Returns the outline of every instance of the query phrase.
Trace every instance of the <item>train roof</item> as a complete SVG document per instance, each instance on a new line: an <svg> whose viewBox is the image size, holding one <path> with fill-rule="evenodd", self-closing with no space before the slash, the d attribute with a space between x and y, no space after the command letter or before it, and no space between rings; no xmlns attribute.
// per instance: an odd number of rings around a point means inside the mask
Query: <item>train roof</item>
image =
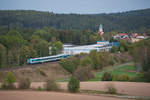
<svg viewBox="0 0 150 100"><path fill-rule="evenodd" d="M48 56L44 57L32 58L28 58L31 59L40 59L53 57L64 56L69 54L57 54L59 55Z"/></svg>

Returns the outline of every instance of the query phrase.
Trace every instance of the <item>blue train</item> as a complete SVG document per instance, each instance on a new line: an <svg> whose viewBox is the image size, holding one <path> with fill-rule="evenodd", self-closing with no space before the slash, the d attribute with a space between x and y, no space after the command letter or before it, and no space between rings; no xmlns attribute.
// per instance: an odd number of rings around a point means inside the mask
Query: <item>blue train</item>
<svg viewBox="0 0 150 100"><path fill-rule="evenodd" d="M71 55L65 54L58 54L60 55L49 56L36 58L31 58L27 59L27 63L30 64L34 64L46 62L55 61L65 58L66 58Z"/></svg>

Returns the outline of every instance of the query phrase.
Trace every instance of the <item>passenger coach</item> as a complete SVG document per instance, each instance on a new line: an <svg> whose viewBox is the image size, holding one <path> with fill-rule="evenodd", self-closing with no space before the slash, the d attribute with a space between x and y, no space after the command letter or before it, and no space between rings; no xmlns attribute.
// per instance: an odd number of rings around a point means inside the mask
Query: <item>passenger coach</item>
<svg viewBox="0 0 150 100"><path fill-rule="evenodd" d="M43 57L35 58L31 58L27 59L27 63L29 64L33 64L46 62L55 61L65 58L66 58L70 55L66 54L58 54L60 55L51 56Z"/></svg>

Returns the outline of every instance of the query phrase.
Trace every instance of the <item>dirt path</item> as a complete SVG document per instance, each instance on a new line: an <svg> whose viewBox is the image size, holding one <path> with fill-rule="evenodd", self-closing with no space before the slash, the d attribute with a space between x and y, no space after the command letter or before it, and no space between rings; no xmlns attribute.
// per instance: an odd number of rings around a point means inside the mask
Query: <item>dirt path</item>
<svg viewBox="0 0 150 100"><path fill-rule="evenodd" d="M104 82L80 82L80 89L83 90L95 90L102 91L106 91L106 85L109 84L113 84L117 90L118 93L131 95L138 96L150 96L150 83L130 82L106 82L102 81ZM31 84L32 89L33 88L37 88L39 86L43 87L44 82L35 82ZM67 89L67 82L61 82L59 83L61 88L63 89Z"/></svg>
<svg viewBox="0 0 150 100"><path fill-rule="evenodd" d="M113 67L100 72L97 73L101 74L100 73L110 72L114 70L125 66L126 65L131 65L131 62L129 62L119 65L117 65Z"/></svg>
<svg viewBox="0 0 150 100"><path fill-rule="evenodd" d="M65 93L49 92L45 92L29 91L0 91L0 100L129 100L129 99L113 98L113 97L97 96L85 95L75 94Z"/></svg>

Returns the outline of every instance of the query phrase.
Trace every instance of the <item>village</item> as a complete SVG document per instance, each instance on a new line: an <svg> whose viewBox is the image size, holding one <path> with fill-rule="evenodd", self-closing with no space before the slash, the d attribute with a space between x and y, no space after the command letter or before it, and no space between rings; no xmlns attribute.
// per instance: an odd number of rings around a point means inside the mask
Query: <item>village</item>
<svg viewBox="0 0 150 100"><path fill-rule="evenodd" d="M139 33L119 33L117 34L113 36L112 36L114 40L126 40L132 43L137 42L144 39L147 39L149 37L145 34L147 33L141 33L143 34Z"/></svg>

